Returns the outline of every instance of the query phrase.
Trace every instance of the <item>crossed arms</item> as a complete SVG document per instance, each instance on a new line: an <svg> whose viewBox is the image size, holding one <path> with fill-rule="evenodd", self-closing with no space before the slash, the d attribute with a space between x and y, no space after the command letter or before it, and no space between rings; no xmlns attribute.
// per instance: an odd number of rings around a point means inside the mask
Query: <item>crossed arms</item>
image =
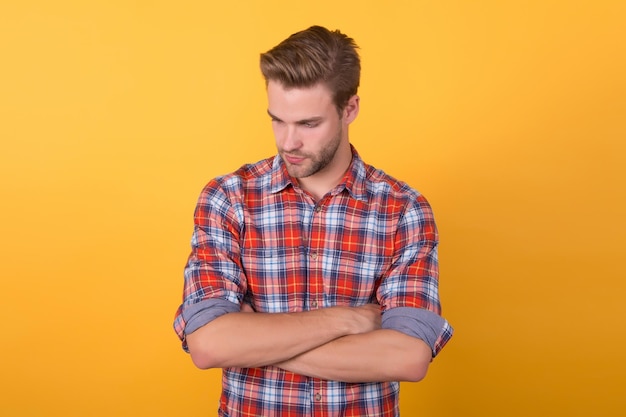
<svg viewBox="0 0 626 417"><path fill-rule="evenodd" d="M351 382L416 381L424 377L432 358L451 336L451 328L440 315L438 292L437 234L431 209L426 200L407 191L408 199L398 198L393 205L385 197L384 206L389 208L389 222L380 222L387 226L367 232L380 241L393 237L394 254L386 254L379 271L362 270L362 265L353 259L352 273L357 281L362 273L381 282L375 293L377 302L386 309L381 320L381 307L377 305L354 307L336 306L301 312L253 312L245 305L238 307L247 292L258 294L261 300L265 288L251 288L246 284L269 281L280 290L286 291L263 266L276 264L271 258L258 256L248 263L248 274L261 277L254 280L245 275L242 266L242 232L244 219L256 210L245 210L230 201L242 202L240 182L224 180L223 184L213 183L204 190L194 217L196 225L192 241L193 252L190 256L185 276L184 302L175 321L176 331L186 345L196 366L204 369L236 367L248 368L274 366L299 374L324 379ZM334 247L328 252L339 259L344 250L335 243L360 239L359 230L369 230L368 210L360 210L365 217L354 219L359 225L349 228L338 228ZM224 314L212 316L210 320L196 308L203 308L209 300L220 300L228 304ZM253 230L263 230L264 221L270 221L264 228L274 231L273 216L267 215L256 219L255 227L248 231L249 239L254 239ZM282 204L262 209L278 216L297 216L297 212L283 213ZM292 267L284 272L296 282L299 269ZM351 294L355 302L366 302L363 295ZM253 206L267 200L258 198L247 203ZM289 311L286 305L280 305L272 311ZM281 194L275 194L272 198L280 202ZM263 235L259 234L256 241L263 240ZM350 199L345 204L357 204ZM386 228L393 228L392 235Z"/></svg>
<svg viewBox="0 0 626 417"><path fill-rule="evenodd" d="M251 368L273 365L292 372L318 378L348 382L416 381L424 378L432 358L432 349L423 341L395 330L381 328L381 317L380 306L373 304L357 307L333 307L298 313L256 313L246 304L240 312L229 313L221 316L186 336L187 345L194 364L201 369L235 367Z"/></svg>

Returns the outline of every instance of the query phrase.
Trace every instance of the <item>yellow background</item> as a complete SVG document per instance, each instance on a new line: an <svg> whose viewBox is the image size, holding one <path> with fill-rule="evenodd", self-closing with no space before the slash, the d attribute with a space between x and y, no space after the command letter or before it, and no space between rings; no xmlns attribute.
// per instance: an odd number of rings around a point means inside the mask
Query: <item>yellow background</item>
<svg viewBox="0 0 626 417"><path fill-rule="evenodd" d="M351 139L365 160L420 189L433 204L441 233L441 293L445 315L457 330L454 338L434 363L425 382L403 385L401 408L404 416L617 416L626 414L625 254L626 2L618 1L250 1L2 1L0 8L0 222L1 416L147 416L216 415L220 371L199 372L182 351L170 325L182 291L182 269L189 250L193 207L201 187L212 177L273 154L274 148L257 56L288 35L316 23L340 29L357 39L362 55L361 113L351 130Z"/></svg>

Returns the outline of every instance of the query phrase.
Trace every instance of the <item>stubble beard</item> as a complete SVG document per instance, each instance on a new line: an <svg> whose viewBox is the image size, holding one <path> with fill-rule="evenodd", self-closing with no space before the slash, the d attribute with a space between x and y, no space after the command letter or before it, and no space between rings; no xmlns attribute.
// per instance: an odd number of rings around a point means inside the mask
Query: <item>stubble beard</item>
<svg viewBox="0 0 626 417"><path fill-rule="evenodd" d="M324 169L333 161L341 143L342 135L342 128L340 127L336 135L317 155L309 154L290 154L292 155L306 158L307 165L294 165L290 164L283 159L290 175L295 178L305 178L316 174Z"/></svg>

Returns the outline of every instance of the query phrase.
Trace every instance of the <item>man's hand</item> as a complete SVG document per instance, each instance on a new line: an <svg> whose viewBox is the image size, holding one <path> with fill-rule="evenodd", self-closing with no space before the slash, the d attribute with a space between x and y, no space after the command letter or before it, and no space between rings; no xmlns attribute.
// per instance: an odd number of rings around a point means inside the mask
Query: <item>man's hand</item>
<svg viewBox="0 0 626 417"><path fill-rule="evenodd" d="M254 313L255 311L253 308L250 304L244 302L244 303L241 304L241 307L240 312L245 313Z"/></svg>
<svg viewBox="0 0 626 417"><path fill-rule="evenodd" d="M377 304L368 304L357 307L348 307L353 311L354 315L353 321L354 329L350 334L355 334L368 333L368 332L380 329L382 324L381 306Z"/></svg>

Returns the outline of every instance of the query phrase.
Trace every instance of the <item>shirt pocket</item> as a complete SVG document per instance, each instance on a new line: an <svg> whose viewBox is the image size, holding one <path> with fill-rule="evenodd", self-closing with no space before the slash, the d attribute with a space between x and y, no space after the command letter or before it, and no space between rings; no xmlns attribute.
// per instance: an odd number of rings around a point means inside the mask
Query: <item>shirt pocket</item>
<svg viewBox="0 0 626 417"><path fill-rule="evenodd" d="M386 257L369 251L360 252L344 251L336 258L328 262L329 266L324 275L327 300L331 305L339 305L356 306L376 302L376 293L382 277L389 263Z"/></svg>
<svg viewBox="0 0 626 417"><path fill-rule="evenodd" d="M289 247L271 248L263 247L261 248L247 248L242 251L242 265L248 284L246 297L252 304L256 311L274 313L299 311L302 305L306 290L306 277L303 262L304 258L302 249L297 247Z"/></svg>

